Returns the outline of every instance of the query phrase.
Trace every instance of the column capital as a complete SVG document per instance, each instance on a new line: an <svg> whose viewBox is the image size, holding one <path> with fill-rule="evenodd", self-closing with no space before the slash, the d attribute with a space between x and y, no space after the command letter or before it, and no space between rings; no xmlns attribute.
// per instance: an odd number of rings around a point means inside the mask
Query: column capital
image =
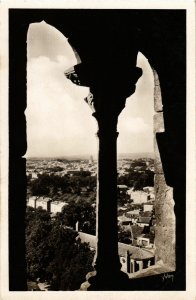
<svg viewBox="0 0 196 300"><path fill-rule="evenodd" d="M93 115L98 121L104 119L110 119L112 115L117 119L119 115L125 106L126 98L132 95L135 91L136 86L135 85L137 81L142 75L142 69L132 65L122 65L118 64L110 65L106 66L81 63L82 64L75 65L73 69L66 72L65 76L69 79L75 84L83 86L88 86L90 89L89 95L85 99L85 100L93 111Z"/></svg>

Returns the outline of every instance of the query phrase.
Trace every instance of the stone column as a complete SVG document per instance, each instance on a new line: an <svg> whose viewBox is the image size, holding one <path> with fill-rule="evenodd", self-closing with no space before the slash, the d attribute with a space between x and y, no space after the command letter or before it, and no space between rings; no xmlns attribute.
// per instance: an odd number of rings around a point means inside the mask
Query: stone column
<svg viewBox="0 0 196 300"><path fill-rule="evenodd" d="M98 239L97 242L96 263L95 268L96 266L97 273L102 272L106 274L120 271L120 263L118 253L118 249L117 210L117 170L116 159L117 155L116 142L118 134L116 130L117 118L108 122L98 122L99 126L98 135L99 144L98 155L98 163L97 186L97 219L96 234Z"/></svg>
<svg viewBox="0 0 196 300"><path fill-rule="evenodd" d="M116 77L116 70L112 70L111 75L105 77L101 70L97 67L98 72L92 72L92 68L81 64L75 67L78 77L78 83L90 86L90 95L85 99L93 111L93 115L96 119L98 124L98 138L99 142L98 157L97 196L97 202L96 229L97 245L95 261L94 265L96 272L87 275L88 283L82 285L81 289L96 290L130 290L130 284L128 275L120 270L121 266L120 259L118 253L118 240L117 217L117 157L116 140L118 135L117 130L117 126L118 116L125 106L125 102L127 97L135 92L135 84L142 73L141 69L135 67L130 69L130 77L122 72L120 75L120 82ZM72 75L68 74L68 78L72 80Z"/></svg>
<svg viewBox="0 0 196 300"><path fill-rule="evenodd" d="M89 278L88 281L90 284L88 290L120 290L123 285L124 290L128 284L128 277L125 273L120 271L121 267L120 259L118 253L118 239L117 216L117 136L118 138L117 125L118 115L111 106L110 116L107 110L101 112L103 113L94 112L93 115L97 120L98 124L98 160L97 183L97 202L96 225L97 247L94 267L96 271L96 275Z"/></svg>

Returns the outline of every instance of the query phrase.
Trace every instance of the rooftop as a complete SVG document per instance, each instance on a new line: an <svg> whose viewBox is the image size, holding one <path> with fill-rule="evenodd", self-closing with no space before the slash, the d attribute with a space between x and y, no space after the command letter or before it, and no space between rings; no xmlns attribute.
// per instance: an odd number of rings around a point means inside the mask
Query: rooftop
<svg viewBox="0 0 196 300"><path fill-rule="evenodd" d="M139 260L151 258L154 256L154 249L150 250L148 250L141 248L118 242L118 248L120 257L121 256L126 256L128 250L131 255L131 258ZM80 238L82 243L87 242L85 243L89 243L90 247L94 248L94 249L96 248L97 240L96 236L84 233L85 232L78 232L78 238Z"/></svg>

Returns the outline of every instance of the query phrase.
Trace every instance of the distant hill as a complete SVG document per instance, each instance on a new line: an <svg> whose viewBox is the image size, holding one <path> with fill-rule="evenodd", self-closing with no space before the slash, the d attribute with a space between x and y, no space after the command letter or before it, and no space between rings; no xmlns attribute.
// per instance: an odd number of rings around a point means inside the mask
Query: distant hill
<svg viewBox="0 0 196 300"><path fill-rule="evenodd" d="M154 153L150 152L142 152L144 153L140 152L142 153L120 153L117 155L118 159L132 159L147 158L154 158Z"/></svg>
<svg viewBox="0 0 196 300"><path fill-rule="evenodd" d="M92 155L94 160L98 159L96 155L85 154L83 155L75 155L63 156L45 157L27 157L27 159L38 160L57 160L57 159L65 161L78 160L89 160ZM119 153L117 156L118 159L131 159L148 158L154 158L154 153L146 152L142 153Z"/></svg>

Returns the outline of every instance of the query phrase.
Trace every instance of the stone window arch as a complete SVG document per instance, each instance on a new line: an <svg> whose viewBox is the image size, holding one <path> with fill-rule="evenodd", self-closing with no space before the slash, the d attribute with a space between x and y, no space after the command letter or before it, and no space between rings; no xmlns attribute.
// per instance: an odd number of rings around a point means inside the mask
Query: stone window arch
<svg viewBox="0 0 196 300"><path fill-rule="evenodd" d="M151 65L156 70L160 80L163 105L163 111L158 111L157 121L163 114L165 132L156 132L157 144L160 151L157 155L157 169L161 157L165 178L161 170L157 173L157 179L163 187L162 191L157 190L157 195L161 197L157 207L158 211L164 210L166 218L168 216L167 211L168 205L173 213L172 190L168 186L173 188L173 197L175 201L176 229L176 267L177 271L175 274L176 277L175 286L179 290L185 288L185 177L185 129L186 93L185 89L186 70L185 47L186 43L185 36L185 11L179 11L179 13L169 11L167 15L171 15L170 21L174 22L174 17L177 25L176 28L171 27L172 34L163 27L161 34L168 34L164 37L171 43L173 41L172 37L179 33L178 38L172 46L169 44L164 44L165 50L172 49L170 58L158 49L156 53L155 49L157 44L143 38L142 42L146 48L146 56L150 62L155 61ZM10 39L9 43L10 55L10 89L9 93L10 99L10 145L9 161L10 169L9 215L10 229L9 235L10 257L10 290L25 290L24 233L24 229L25 193L25 160L22 156L26 153L25 126L24 112L26 105L26 66L25 62L26 52L26 33L28 25L35 16L35 12L28 10L25 12L10 10ZM153 31L154 21L151 17L154 13L150 11L148 12L141 12L143 31L147 23L150 34L146 38L157 38L159 31L159 27L155 26L156 31ZM160 232L163 237L170 232L173 238L174 224L169 229L160 216ZM157 254L158 260L164 259L171 266L175 265L166 254L166 251L162 249ZM149 283L148 288L153 289L155 280L154 277L145 281ZM158 290L162 285L162 277L160 276L156 286ZM141 281L135 282L135 288L141 289ZM35 18L42 18L42 12L39 11ZM168 61L174 60L168 70ZM171 251L174 251L174 243L171 242ZM163 199L163 193L168 196L168 200ZM167 245L167 240L166 238L164 249ZM173 289L172 283L168 289ZM153 22L152 28L148 23ZM20 43L20 50L16 45ZM165 25L169 23L160 21ZM155 19L159 24L159 18ZM16 199L22 200L16 203ZM139 10L136 14L140 15ZM58 21L55 18L54 23ZM18 240L16 244L16 236ZM179 46L182 51L179 51ZM163 123L161 126L163 130Z"/></svg>

